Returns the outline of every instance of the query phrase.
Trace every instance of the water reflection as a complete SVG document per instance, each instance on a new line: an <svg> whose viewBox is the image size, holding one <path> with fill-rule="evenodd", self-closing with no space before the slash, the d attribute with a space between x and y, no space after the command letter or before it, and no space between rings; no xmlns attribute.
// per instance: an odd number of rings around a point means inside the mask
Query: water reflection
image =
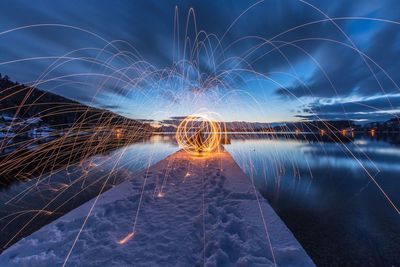
<svg viewBox="0 0 400 267"><path fill-rule="evenodd" d="M173 143L173 136L153 136L148 139L109 152L105 154L97 155L85 161L40 177L40 180L34 179L29 181L8 183L7 187L1 187L0 198L0 241L1 251L21 238L32 233L41 227L96 196L105 183L104 191L132 177L139 172L161 160L178 149Z"/></svg>
<svg viewBox="0 0 400 267"><path fill-rule="evenodd" d="M257 187L268 200L278 214L291 230L317 264L321 266L400 266L398 255L400 250L400 220L398 215L368 176L366 170L375 178L397 206L400 206L400 140L399 135L373 135L362 136L352 133L341 134L334 136L296 132L292 134L248 134L238 133L229 135L229 141L225 146L247 175L253 178ZM72 167L49 176L36 186L35 181L13 184L0 193L0 217L8 216L16 212L39 209L46 205L48 210L57 212L51 214L44 212L40 213L25 231L14 240L26 235L97 195L101 184L107 180L107 188L130 178L136 173L178 150L174 135L153 135L150 139L102 155L98 155L78 166ZM15 214L12 224L9 219L0 221L2 232L0 242L3 246L16 232L32 218L34 213ZM117 171L111 173L114 166Z"/></svg>
<svg viewBox="0 0 400 267"><path fill-rule="evenodd" d="M325 266L398 266L400 262L398 255L400 248L400 217L367 175L367 171L377 180L396 206L400 206L400 147L392 145L398 141L398 136L388 136L388 142L379 139L360 136L350 142L334 142L318 140L312 135L295 138L253 135L243 139L232 138L231 143L226 148L247 174L254 179L258 188L269 201L275 210L292 231L318 265Z"/></svg>

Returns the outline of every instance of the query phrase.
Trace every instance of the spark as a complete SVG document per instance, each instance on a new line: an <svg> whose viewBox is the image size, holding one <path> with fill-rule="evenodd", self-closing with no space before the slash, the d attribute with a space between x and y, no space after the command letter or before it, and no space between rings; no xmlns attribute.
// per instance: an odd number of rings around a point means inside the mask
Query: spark
<svg viewBox="0 0 400 267"><path fill-rule="evenodd" d="M120 141L121 147L130 144L144 136L142 126L132 125L127 121L104 120L95 127L86 126L85 122L90 122L89 109L87 111L65 102L65 110L51 112L45 116L60 115L68 115L69 113L82 112L82 121L72 125L56 125L63 130L54 130L54 140L45 143L45 137L37 137L33 140L23 141L13 144L0 140L0 150L11 148L15 144L18 148L0 161L0 175L12 171L27 179L37 179L36 183L15 196L11 200L17 199L16 203L29 193L34 192L47 180L49 191L58 192L42 209L24 211L12 214L18 216L31 212L36 214L6 243L6 247L41 214L50 216L65 203L96 183L84 184L87 175L91 175L90 169L102 167L101 163L91 163L71 180L56 187L50 187L50 177L60 172L57 168L58 160L66 163L66 177L76 174L69 171L69 167L83 165L91 156L107 151L116 145L110 145L109 140ZM101 48L83 48L72 51L60 57L38 57L1 62L0 65L12 64L20 61L50 59L56 59L35 81L25 83L35 87L48 83L61 82L58 86L73 85L64 81L69 78L92 77L106 80L100 83L105 87L105 82L111 80L122 84L127 87L137 89L143 98L151 100L152 95L138 86L142 83L152 84L157 88L163 80L173 81L177 78L184 82L192 82L185 76L185 65L189 65L202 77L207 75L203 73L199 63L185 58L175 61L172 68L159 69L144 60L134 47L128 44L135 52L131 54L119 50L115 42L109 42L95 33L76 27L58 24L36 24L0 32L1 36L25 29L47 27L74 30L91 35L105 42L105 46ZM336 88L323 68L312 56L294 44L301 41L328 41L356 51L365 62L367 67L371 69L365 59L375 66L399 89L397 85L382 67L357 48L347 35L339 27L334 21L349 20L371 20L400 25L398 22L376 19L350 17L342 18L331 18L318 10L326 18L290 28L267 40L257 36L248 36L241 38L224 48L222 53L239 41L254 38L262 41L243 55L235 58L223 58L223 62L216 62L218 56L209 60L216 73L203 79L194 99L189 105L197 103L201 95L201 90L216 90L221 87L227 91L242 93L252 97L254 106L259 107L260 101L245 91L234 90L227 80L237 76L244 79L242 74L250 74L272 82L291 94L285 87L269 77L254 70L249 60L249 68L220 69L223 64L233 59L247 63L247 59L265 44L271 44L273 48L256 59L257 61L273 51L281 52L280 47L291 46L304 52L322 72L336 93ZM193 155L205 155L213 153L218 150L226 132L225 126L217 113L202 110L187 117L179 124L176 137L179 147ZM335 40L319 38L305 38L286 42L275 40L281 35L312 24L328 22L333 23L351 43L351 45ZM49 77L69 61L87 62L110 71L110 74L98 73L83 73ZM51 203L55 203L70 187L83 181L81 190L59 206L53 211L46 210ZM365 169L364 165L349 149L346 144L342 144L344 151L348 151L369 176L395 210L400 214L396 205L374 177ZM95 51L111 57L103 62L96 58L81 57L71 55L84 50ZM144 192L144 183L138 208L134 222L133 230L116 243L123 245L133 238L135 234L134 229L137 221ZM24 136L27 131L17 120L13 120L7 132L14 128L18 129L15 136ZM30 172L26 175L19 169L27 165L40 159L36 167L39 173ZM27 104L23 102L16 105L15 119L25 109L33 108L37 103ZM219 41L220 42L245 13L263 1L258 1L242 13L228 28ZM130 63L125 69L111 64L117 58ZM163 189L167 184L168 173L164 176L162 186L156 197L161 198L165 196ZM0 101L7 100L9 92L15 92L18 87L6 88ZM203 40L195 39L193 51L202 49L200 43L207 42L207 38ZM218 98L208 104L208 108L220 102L223 98ZM110 177L120 170L119 164L117 170L112 170L107 177L105 185ZM277 172L282 174L286 171L277 162ZM326 130L320 129L320 135L330 137ZM74 84L94 86L81 80ZM370 137L376 136L376 129L370 129ZM41 143L38 147L26 153L35 143ZM26 99L32 96L32 92L28 89L25 95ZM218 47L212 49L212 55L217 54ZM290 67L292 65L288 58L282 53ZM291 95L302 104L306 104L294 95ZM299 82L303 84L301 78L294 74L293 78L299 78ZM296 136L301 133L300 129L295 129ZM381 85L372 70L371 71L376 81ZM343 137L347 134L346 130L341 130ZM116 53L109 51L109 47L115 49ZM96 94L102 86L98 87L96 82ZM179 91L174 97L180 98ZM105 177L100 177L96 182L101 181ZM273 133L273 129L264 131ZM355 131L350 131L353 138ZM192 175L187 172L184 177ZM156 122L152 126L160 126ZM298 168L294 171L299 175ZM306 1L300 1L310 6ZM177 169L173 165L170 169ZM184 71L178 71L181 67ZM318 118L318 114L313 114Z"/></svg>
<svg viewBox="0 0 400 267"><path fill-rule="evenodd" d="M118 244L123 245L125 244L133 238L135 234L135 232L131 232L129 233L124 237L117 242Z"/></svg>
<svg viewBox="0 0 400 267"><path fill-rule="evenodd" d="M215 113L207 112L203 112L201 113L197 113L187 116L179 125L176 132L176 139L178 143L179 147L183 149L190 154L195 155L199 155L206 154L212 152L217 151L221 144L222 136L226 134L226 127L222 122L218 122L210 118L214 115L220 116Z"/></svg>

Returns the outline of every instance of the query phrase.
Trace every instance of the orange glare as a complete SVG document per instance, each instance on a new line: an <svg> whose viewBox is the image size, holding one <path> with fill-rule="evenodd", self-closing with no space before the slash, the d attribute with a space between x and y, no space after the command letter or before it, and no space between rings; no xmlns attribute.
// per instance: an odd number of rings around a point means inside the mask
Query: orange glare
<svg viewBox="0 0 400 267"><path fill-rule="evenodd" d="M133 232L131 232L123 238L117 242L118 244L122 245L126 243L133 238L133 237L135 233Z"/></svg>
<svg viewBox="0 0 400 267"><path fill-rule="evenodd" d="M221 143L223 131L220 123L211 119L211 113L199 113L190 115L183 120L179 125L176 132L176 139L178 143L179 147L191 154L198 155L201 153L207 153L212 152L218 150L219 146Z"/></svg>
<svg viewBox="0 0 400 267"><path fill-rule="evenodd" d="M374 137L375 135L375 129L371 129L370 132L371 137Z"/></svg>

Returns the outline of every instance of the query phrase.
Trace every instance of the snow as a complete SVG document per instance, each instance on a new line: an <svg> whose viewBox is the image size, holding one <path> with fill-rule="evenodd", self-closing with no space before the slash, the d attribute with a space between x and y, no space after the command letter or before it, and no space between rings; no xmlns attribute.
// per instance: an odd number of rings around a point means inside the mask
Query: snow
<svg viewBox="0 0 400 267"><path fill-rule="evenodd" d="M227 152L217 153L211 156L193 158L183 151L179 151L149 168L144 172L100 195L98 199L93 199L31 235L19 241L0 255L0 266L61 266L73 246L65 266L275 266L315 266L301 246L265 200L258 194L249 178L245 175ZM77 243L72 246L77 236Z"/></svg>
<svg viewBox="0 0 400 267"><path fill-rule="evenodd" d="M4 114L0 114L0 116L3 121L12 122L14 119L15 118L7 114L3 113Z"/></svg>
<svg viewBox="0 0 400 267"><path fill-rule="evenodd" d="M42 119L38 117L32 117L25 120L26 125L27 124L37 124L43 121L42 120Z"/></svg>
<svg viewBox="0 0 400 267"><path fill-rule="evenodd" d="M2 132L0 132L0 137L1 139L6 138L12 138L16 136L16 134L7 132L6 133Z"/></svg>
<svg viewBox="0 0 400 267"><path fill-rule="evenodd" d="M27 132L28 136L31 138L35 138L42 137L40 138L50 137L52 132L55 132L55 130L49 127L41 127L39 128L35 128L28 131Z"/></svg>

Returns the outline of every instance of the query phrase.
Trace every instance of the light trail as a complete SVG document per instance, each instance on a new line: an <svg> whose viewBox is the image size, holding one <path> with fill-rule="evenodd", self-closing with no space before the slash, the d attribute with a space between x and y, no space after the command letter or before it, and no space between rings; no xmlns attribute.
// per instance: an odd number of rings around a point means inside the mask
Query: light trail
<svg viewBox="0 0 400 267"><path fill-rule="evenodd" d="M127 235L117 242L118 244L123 245L133 238L135 234L134 232L130 232L132 233L128 233Z"/></svg>
<svg viewBox="0 0 400 267"><path fill-rule="evenodd" d="M175 8L173 36L173 61L171 66L160 68L147 61L133 45L122 40L109 41L94 32L70 25L56 24L40 24L28 25L0 32L0 38L6 38L13 34L26 32L33 29L49 28L57 30L73 30L101 40L103 45L99 47L84 47L68 51L59 56L32 56L24 58L0 60L0 66L51 60L46 69L37 75L37 79L28 82L26 87L16 84L3 90L0 99L2 103L17 100L13 105L2 108L0 112L12 112L14 120L9 123L4 135L16 134L12 139L0 139L0 151L11 150L0 159L0 175L15 175L15 180L24 181L31 180L35 182L9 198L4 204L19 206L26 199L35 194L41 197L51 193L52 198L40 207L32 209L27 208L2 217L0 221L10 220L2 226L4 230L17 220L28 214L32 214L3 246L7 247L17 240L24 231L43 215L48 216L60 213L76 197L101 183L94 202L80 228L65 259L66 264L101 194L109 184L113 177L142 155L137 155L122 166L119 161L126 156L122 152L114 163L114 167L93 180L91 172L99 169L108 159L97 164L91 161L95 155L106 153L118 147L125 147L140 140L153 133L154 129L143 123L124 118L95 107L100 105L96 101L106 95L108 104L119 107L125 107L122 98L138 98L142 104L135 109L153 106L154 114L172 114L178 102L188 107L175 112L189 114L177 124L176 139L178 146L193 156L206 156L218 152L222 141L227 139L226 126L223 119L213 110L220 110L221 106L233 113L237 107L227 106L242 98L250 99L240 110L250 110L268 119L268 114L264 110L265 100L253 94L249 81L258 80L268 82L281 89L303 107L309 103L295 94L283 84L271 77L275 74L282 74L298 82L314 97L312 89L304 78L298 74L294 63L284 49L291 48L298 51L312 62L329 84L334 95L339 96L334 80L316 57L300 45L307 42L325 42L354 51L360 57L385 96L387 91L371 67L377 68L390 83L400 90L399 86L386 69L357 47L346 32L338 25L336 21L373 21L399 26L399 22L383 19L360 17L348 17L332 18L315 6L303 0L298 0L323 15L324 19L312 21L283 31L269 39L262 36L244 36L227 44L226 36L253 8L262 6L263 0L251 5L237 16L220 37L199 28L194 8L188 10L183 37L179 28L179 9ZM327 123L316 113L310 112L329 130L321 129L321 134L338 141L342 152L357 163L396 213L400 214L397 204L372 174L380 171L371 158L364 152L360 153L373 167L372 173L358 157L339 136L347 137L347 129L337 129ZM339 36L335 39L316 37L281 40L290 33L308 26L321 24L328 21L335 26L350 44L343 42ZM272 157L264 161L263 174L266 180L267 174L275 179L277 186L282 187L280 178L287 171L293 171L293 179L302 179L296 159L292 159L291 167L285 169L276 146ZM56 90L73 86L84 88L75 92L90 94L88 103L92 108L65 99L58 102L46 98L46 92L42 90L38 96L35 87L51 88ZM43 121L51 122L52 118L73 116L77 119L72 122L57 121L51 124L51 133L27 139L33 128L26 123L26 118L39 118ZM256 63L267 60L274 53L279 53L291 71L264 71L256 68ZM146 175L141 190L139 203L132 222L132 229L116 243L121 245L128 243L136 235L147 179ZM176 163L172 161L163 176L161 186L155 189L153 197L168 198L168 178ZM396 110L387 96L392 109L387 110L361 103L353 103L378 112L384 112L397 118ZM257 196L262 221L275 266L276 261L266 222ZM90 64L90 69L84 72L64 71L75 64ZM257 42L238 54L232 55L235 46L252 41ZM203 180L202 212L203 220L203 242L206 243L204 184ZM53 186L52 180L55 175L77 176ZM249 156L243 152L248 170L253 171L254 164ZM169 99L169 105L156 107L159 99ZM191 182L191 174L189 170L183 177L185 182ZM273 169L266 168L267 161L273 161ZM115 95L107 94L110 87L114 89ZM311 167L307 162L309 174L313 178ZM93 56L84 55L86 52L97 53ZM271 133L271 139L277 138L277 134ZM205 248L203 248L203 262L205 262ZM305 136L300 130L295 135ZM348 115L343 107L343 117ZM257 190L251 177L255 194ZM371 136L379 133L371 130ZM68 169L76 169L72 174ZM64 198L64 203L56 204ZM188 37L194 32L194 38ZM305 123L309 131L311 126Z"/></svg>

